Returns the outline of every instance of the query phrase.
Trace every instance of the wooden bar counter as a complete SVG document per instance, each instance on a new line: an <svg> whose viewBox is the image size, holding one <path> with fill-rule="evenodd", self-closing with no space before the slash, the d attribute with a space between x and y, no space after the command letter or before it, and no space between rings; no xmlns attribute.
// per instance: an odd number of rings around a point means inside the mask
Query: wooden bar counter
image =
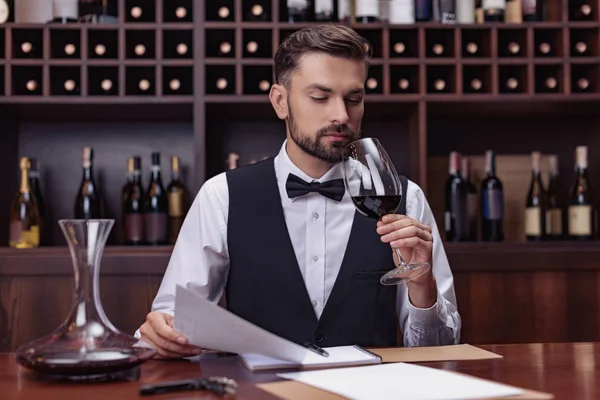
<svg viewBox="0 0 600 400"><path fill-rule="evenodd" d="M524 388L553 394L555 400L595 400L600 398L600 369L596 367L600 350L600 343L561 343L550 344L484 345L480 347L502 355L505 358L490 360L424 363L422 365L459 372L494 381ZM152 360L142 366L140 380L135 382L92 384L70 384L35 380L35 375L19 366L14 360L13 354L0 354L0 391L2 399L23 400L43 398L64 400L85 398L90 400L101 399L119 399L140 398L138 392L140 385L194 377L225 376L235 379L239 385L237 396L227 397L246 400L257 399L269 400L276 398L254 386L259 383L279 381L274 372L252 373L245 369L235 356L220 356L216 354L199 361L166 361ZM220 397L199 391L150 396L149 399L216 399ZM399 376L397 385L401 388L403 378Z"/></svg>
<svg viewBox="0 0 600 400"><path fill-rule="evenodd" d="M463 323L461 338L464 343L485 344L576 342L600 342L600 247L598 242L583 243L557 242L553 243L485 243L445 244L446 249L454 275L458 304ZM70 256L67 247L49 247L30 250L18 251L0 248L0 352L13 352L20 345L51 332L59 326L66 317L72 304L73 274ZM171 253L172 247L128 247L108 246L102 258L100 287L103 306L108 317L115 326L124 331L133 333L143 322L161 281Z"/></svg>

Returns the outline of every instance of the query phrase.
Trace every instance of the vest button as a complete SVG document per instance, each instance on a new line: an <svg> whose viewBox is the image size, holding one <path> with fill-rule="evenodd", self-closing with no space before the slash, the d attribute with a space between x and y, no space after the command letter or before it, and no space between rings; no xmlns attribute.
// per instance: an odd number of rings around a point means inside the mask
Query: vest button
<svg viewBox="0 0 600 400"><path fill-rule="evenodd" d="M317 335L315 338L315 339L317 342L318 343L322 343L324 340L323 336L321 335Z"/></svg>

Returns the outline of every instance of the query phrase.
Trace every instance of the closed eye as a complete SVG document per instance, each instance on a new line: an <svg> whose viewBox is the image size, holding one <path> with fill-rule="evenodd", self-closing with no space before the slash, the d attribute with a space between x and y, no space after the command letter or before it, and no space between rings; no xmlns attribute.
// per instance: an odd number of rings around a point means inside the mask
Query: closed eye
<svg viewBox="0 0 600 400"><path fill-rule="evenodd" d="M327 97L321 98L315 97L311 97L312 100L317 103L323 103L327 101L328 99Z"/></svg>

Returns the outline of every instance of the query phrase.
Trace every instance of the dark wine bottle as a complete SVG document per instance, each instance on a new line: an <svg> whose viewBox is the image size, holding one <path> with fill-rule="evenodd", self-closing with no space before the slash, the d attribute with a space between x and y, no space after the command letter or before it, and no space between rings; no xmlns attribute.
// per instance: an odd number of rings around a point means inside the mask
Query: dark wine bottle
<svg viewBox="0 0 600 400"><path fill-rule="evenodd" d="M557 156L550 157L550 173L547 194L547 202L548 208L546 212L546 237L550 240L556 240L561 238L563 234L563 217L561 205L558 196L558 163Z"/></svg>
<svg viewBox="0 0 600 400"><path fill-rule="evenodd" d="M338 0L314 0L314 13L316 21L327 22L333 22L339 20L338 13Z"/></svg>
<svg viewBox="0 0 600 400"><path fill-rule="evenodd" d="M445 194L446 205L445 210L445 219L446 241L464 241L468 240L468 226L467 186L460 173L461 167L461 155L457 152L450 152L449 177L446 183Z"/></svg>
<svg viewBox="0 0 600 400"><path fill-rule="evenodd" d="M176 241L186 216L189 202L189 192L186 186L180 179L180 161L179 157L172 157L171 162L171 170L172 176L171 181L167 188L169 213L168 230L169 230L168 239L170 244L175 244Z"/></svg>
<svg viewBox="0 0 600 400"><path fill-rule="evenodd" d="M487 177L482 181L481 190L482 231L481 233L483 241L504 241L503 224L504 210L503 187L501 182L496 175L495 154L493 151L486 151L486 169Z"/></svg>
<svg viewBox="0 0 600 400"><path fill-rule="evenodd" d="M124 198L123 207L123 215L124 219L123 226L123 242L127 245L139 245L143 244L145 240L144 235L145 231L144 226L144 220L145 216L144 209L145 204L143 187L141 181L141 160L138 156L128 159L128 182L123 189Z"/></svg>
<svg viewBox="0 0 600 400"><path fill-rule="evenodd" d="M432 20L433 16L433 0L415 0L415 22L427 22Z"/></svg>
<svg viewBox="0 0 600 400"><path fill-rule="evenodd" d="M578 146L576 150L575 179L570 196L568 218L568 228L569 236L575 240L590 240L593 238L592 219L593 214L592 197L588 173L588 148L585 146Z"/></svg>
<svg viewBox="0 0 600 400"><path fill-rule="evenodd" d="M477 241L477 226L478 204L477 190L471 179L471 163L469 158L465 157L461 157L461 175L467 186L467 203L468 225L468 237L470 241Z"/></svg>
<svg viewBox="0 0 600 400"><path fill-rule="evenodd" d="M45 201L40 182L39 165L37 158L30 158L30 167L29 171L30 189L33 196L35 197L38 209L38 219L40 239L39 245L48 245L50 240L50 226L46 226L46 216Z"/></svg>
<svg viewBox="0 0 600 400"><path fill-rule="evenodd" d="M148 189L146 199L146 212L145 221L146 241L150 244L154 245L167 244L168 209L168 201L166 193L164 189L161 177L160 154L156 152L152 154L151 178Z"/></svg>
<svg viewBox="0 0 600 400"><path fill-rule="evenodd" d="M309 21L313 19L311 15L314 9L311 5L311 1L307 0L287 0L287 18L288 22L292 23L297 22L305 22Z"/></svg>
<svg viewBox="0 0 600 400"><path fill-rule="evenodd" d="M541 177L540 166L541 152L532 152L531 156L532 168L532 176L529 190L527 196L525 214L525 233L527 241L540 241L544 239L545 233L546 200L546 196Z"/></svg>
<svg viewBox="0 0 600 400"><path fill-rule="evenodd" d="M82 178L76 198L74 211L76 219L94 219L103 218L102 211L103 211L101 194L99 189L95 182L93 175L93 149L90 147L84 147L82 157L82 165L83 169Z"/></svg>

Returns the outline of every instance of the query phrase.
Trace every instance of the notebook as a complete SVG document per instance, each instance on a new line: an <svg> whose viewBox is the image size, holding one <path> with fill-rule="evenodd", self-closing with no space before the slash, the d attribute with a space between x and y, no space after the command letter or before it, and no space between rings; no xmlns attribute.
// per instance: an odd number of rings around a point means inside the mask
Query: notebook
<svg viewBox="0 0 600 400"><path fill-rule="evenodd" d="M257 354L240 354L239 357L243 365L251 371L256 371L276 369L303 369L301 370L343 367L360 366L379 364L383 363L381 357L359 346L346 346L328 347L324 348L329 354L328 358L314 352L308 352L302 363L286 361Z"/></svg>

